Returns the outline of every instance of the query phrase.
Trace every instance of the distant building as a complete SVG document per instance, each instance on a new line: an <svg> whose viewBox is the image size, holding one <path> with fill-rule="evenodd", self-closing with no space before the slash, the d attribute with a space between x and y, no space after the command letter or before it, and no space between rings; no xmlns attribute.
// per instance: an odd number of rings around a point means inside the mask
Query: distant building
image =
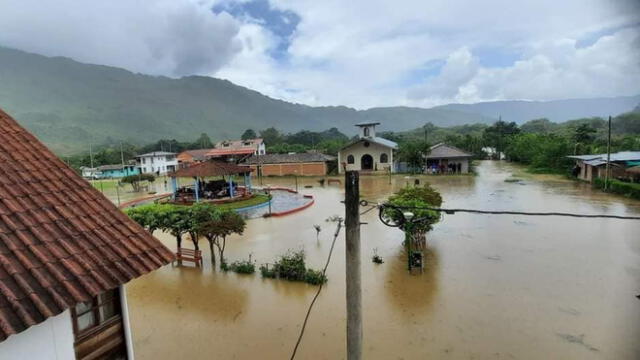
<svg viewBox="0 0 640 360"><path fill-rule="evenodd" d="M425 172L430 173L435 167L439 172L454 173L460 173L465 174L470 171L470 165L473 155L453 146L444 143L440 143L431 147L429 153L425 155L426 163Z"/></svg>
<svg viewBox="0 0 640 360"><path fill-rule="evenodd" d="M590 182L597 178L605 178L606 174L607 154L596 154L592 155L576 155L567 157L576 160L575 174L579 179ZM640 151L627 151L610 154L610 178L632 178L636 175L627 172L627 169L640 165Z"/></svg>
<svg viewBox="0 0 640 360"><path fill-rule="evenodd" d="M177 155L177 159L179 167L189 166L190 164L202 162L208 159L207 153L215 149L197 149L193 150L186 150L182 152Z"/></svg>
<svg viewBox="0 0 640 360"><path fill-rule="evenodd" d="M220 160L225 160L229 161L240 162L253 155L262 155L266 154L266 148L263 139L257 138L256 139L238 140L227 140L216 143L215 148L207 152L205 156L209 158L216 158Z"/></svg>
<svg viewBox="0 0 640 360"><path fill-rule="evenodd" d="M86 167L82 166L81 168L80 166L81 176L87 179L96 179L98 178L100 174L98 169L96 168Z"/></svg>
<svg viewBox="0 0 640 360"><path fill-rule="evenodd" d="M157 151L158 152L153 152L136 156L136 167L139 168L141 173L147 173L163 175L176 170L178 167L178 163L176 154L171 152Z"/></svg>
<svg viewBox="0 0 640 360"><path fill-rule="evenodd" d="M123 165L119 164L117 165L104 165L97 168L98 172L97 177L100 178L121 178L127 176L140 174L140 169L133 165Z"/></svg>
<svg viewBox="0 0 640 360"><path fill-rule="evenodd" d="M327 174L328 168L327 163L336 159L334 157L318 153L297 153L293 154L269 154L257 156L252 156L240 165L245 165L250 166L253 171L252 173L257 176L282 176L289 175L312 176L323 176Z"/></svg>
<svg viewBox="0 0 640 360"><path fill-rule="evenodd" d="M357 140L353 141L341 149L338 154L338 165L339 173L346 171L356 170L361 171L389 171L396 172L395 151L399 148L395 142L382 138L376 136L375 126L381 124L376 122L364 122L355 125L361 129Z"/></svg>
<svg viewBox="0 0 640 360"><path fill-rule="evenodd" d="M39 141L0 109L0 176L4 187L12 191L2 191L0 198L0 331L0 359L134 359L124 284L169 263L175 257L162 243L120 211L116 206L60 160Z"/></svg>

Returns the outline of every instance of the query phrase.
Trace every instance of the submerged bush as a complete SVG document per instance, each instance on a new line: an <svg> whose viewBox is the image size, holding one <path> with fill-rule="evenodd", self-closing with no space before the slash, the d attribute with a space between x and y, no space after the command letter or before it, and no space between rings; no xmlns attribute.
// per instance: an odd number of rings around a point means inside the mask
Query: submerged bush
<svg viewBox="0 0 640 360"><path fill-rule="evenodd" d="M262 276L266 278L276 278L276 274L275 270L269 268L267 265L264 264L259 267Z"/></svg>
<svg viewBox="0 0 640 360"><path fill-rule="evenodd" d="M255 264L250 259L248 260L236 261L232 263L229 265L229 269L237 273L246 274L251 274L255 272Z"/></svg>
<svg viewBox="0 0 640 360"><path fill-rule="evenodd" d="M304 281L310 284L315 285L319 285L324 283L327 281L327 277L319 270L307 269L305 274Z"/></svg>
<svg viewBox="0 0 640 360"><path fill-rule="evenodd" d="M263 277L268 278L281 278L292 281L303 281L313 285L318 285L327 281L327 277L320 271L306 268L305 257L304 251L293 252L290 251L283 255L275 262L271 268L266 264L260 265L260 270Z"/></svg>

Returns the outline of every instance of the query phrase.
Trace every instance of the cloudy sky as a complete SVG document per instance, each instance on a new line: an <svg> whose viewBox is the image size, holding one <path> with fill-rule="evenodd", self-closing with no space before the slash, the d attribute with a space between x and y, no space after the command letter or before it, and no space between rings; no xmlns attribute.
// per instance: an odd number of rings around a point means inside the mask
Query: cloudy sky
<svg viewBox="0 0 640 360"><path fill-rule="evenodd" d="M515 99L542 100L640 94L640 0L494 0L472 1L438 0L216 0L54 0L0 0L0 45L51 56L66 56L84 62L122 67L135 72L176 77L196 74L224 78L276 98L312 105L345 105L361 108L377 106L404 105L427 107L444 103Z"/></svg>

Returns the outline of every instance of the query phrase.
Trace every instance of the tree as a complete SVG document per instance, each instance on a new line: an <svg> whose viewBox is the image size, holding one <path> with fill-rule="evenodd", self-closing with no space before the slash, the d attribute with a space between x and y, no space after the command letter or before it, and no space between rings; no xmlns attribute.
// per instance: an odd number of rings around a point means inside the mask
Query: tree
<svg viewBox="0 0 640 360"><path fill-rule="evenodd" d="M153 182L155 181L155 176L152 174L139 174L135 175L131 175L121 178L120 182L126 184L130 184L132 187L133 191L138 192L140 191L140 183L144 181Z"/></svg>
<svg viewBox="0 0 640 360"><path fill-rule="evenodd" d="M509 143L510 137L520 132L520 130L515 122L508 123L500 120L493 125L485 129L483 133L483 139L485 144L496 149L496 153L498 154L502 153Z"/></svg>
<svg viewBox="0 0 640 360"><path fill-rule="evenodd" d="M155 215L158 216L162 226L162 230L167 232L176 237L177 247L181 249L182 236L185 234L190 232L192 228L192 223L190 217L189 207L173 205L161 205L160 211ZM191 239L194 245L195 250L199 250L198 241L197 237Z"/></svg>
<svg viewBox="0 0 640 360"><path fill-rule="evenodd" d="M418 241L425 239L426 233L432 229L434 224L440 220L440 213L436 211L423 209L427 207L440 207L442 203L442 198L439 192L432 188L428 183L423 186L413 186L402 188L388 199L387 204L392 206L384 208L383 216L398 224L402 224L400 228L405 232L408 240ZM413 220L420 220L418 221L405 221L405 216L404 212L409 212L413 213Z"/></svg>
<svg viewBox="0 0 640 360"><path fill-rule="evenodd" d="M592 142L595 138L596 129L588 124L584 123L577 126L574 132L573 137L574 141L581 144L587 144Z"/></svg>
<svg viewBox="0 0 640 360"><path fill-rule="evenodd" d="M204 149L211 148L214 146L209 136L205 133L201 133L197 140L189 147L194 148Z"/></svg>
<svg viewBox="0 0 640 360"><path fill-rule="evenodd" d="M251 129L246 129L248 130L245 130L241 137L242 140L246 140L253 139L257 138L257 135L255 131Z"/></svg>
<svg viewBox="0 0 640 360"><path fill-rule="evenodd" d="M197 223L197 232L206 238L209 244L212 255L212 262L216 263L213 251L214 244L218 250L221 264L225 262L224 257L224 253L226 246L226 238L232 234L242 234L244 231L246 226L246 222L242 216L231 210L222 211L216 210L207 216L203 216Z"/></svg>
<svg viewBox="0 0 640 360"><path fill-rule="evenodd" d="M398 152L398 156L399 160L407 163L407 166L415 172L421 172L426 162L425 156L429 150L429 146L426 142L422 141L409 141L400 144Z"/></svg>
<svg viewBox="0 0 640 360"><path fill-rule="evenodd" d="M260 136L267 145L272 145L280 143L282 141L282 137L278 130L272 127L270 127L260 132Z"/></svg>
<svg viewBox="0 0 640 360"><path fill-rule="evenodd" d="M520 126L521 131L525 133L550 133L554 131L557 126L558 125L545 118L537 119L528 121Z"/></svg>
<svg viewBox="0 0 640 360"><path fill-rule="evenodd" d="M198 203L191 206L191 220L190 233L192 237L203 237L208 241L211 254L212 263L215 263L214 243L218 235L216 228L212 226L220 217L220 211L213 205L205 203Z"/></svg>

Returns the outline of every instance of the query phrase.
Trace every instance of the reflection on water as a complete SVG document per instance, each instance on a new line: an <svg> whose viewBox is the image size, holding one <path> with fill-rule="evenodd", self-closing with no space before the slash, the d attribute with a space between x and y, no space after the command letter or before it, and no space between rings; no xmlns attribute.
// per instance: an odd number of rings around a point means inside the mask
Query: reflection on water
<svg viewBox="0 0 640 360"><path fill-rule="evenodd" d="M424 275L409 276L401 231L381 225L374 210L362 217L362 259L365 359L485 358L556 359L640 359L640 301L634 297L640 292L640 224L631 221L511 216L448 215L429 233ZM203 270L167 266L127 285L136 359L184 358L197 359L288 359L308 305L317 288L304 284L212 271L207 249ZM361 177L361 195L368 200L381 200L408 183L429 181L442 192L446 207L619 214L640 214L640 202L602 193L587 186L555 176L526 175L513 165L496 162L481 162L477 176L393 177ZM259 263L271 262L289 249L305 249L308 266L319 269L326 259L335 225L323 220L342 211L343 188L333 185L320 188L315 178L298 178L302 192L314 195L317 204L304 211L288 217L251 220L244 236L229 239L225 256L231 261L251 255ZM339 237L328 273L329 280L313 310L299 353L299 359L340 359L345 357L344 234ZM265 185L294 185L294 179L264 178ZM386 263L377 266L370 261L375 248ZM171 236L158 235L172 250L176 242ZM320 243L316 243L314 224L321 224ZM515 172L521 183L503 182Z"/></svg>
<svg viewBox="0 0 640 360"><path fill-rule="evenodd" d="M438 287L439 258L438 249L433 247L426 248L423 252L424 260L424 272L419 276L407 276L407 256L406 247L398 247L398 252L385 260L386 276L384 285L389 302L397 312L408 318L413 318L425 314L430 308L437 293Z"/></svg>

